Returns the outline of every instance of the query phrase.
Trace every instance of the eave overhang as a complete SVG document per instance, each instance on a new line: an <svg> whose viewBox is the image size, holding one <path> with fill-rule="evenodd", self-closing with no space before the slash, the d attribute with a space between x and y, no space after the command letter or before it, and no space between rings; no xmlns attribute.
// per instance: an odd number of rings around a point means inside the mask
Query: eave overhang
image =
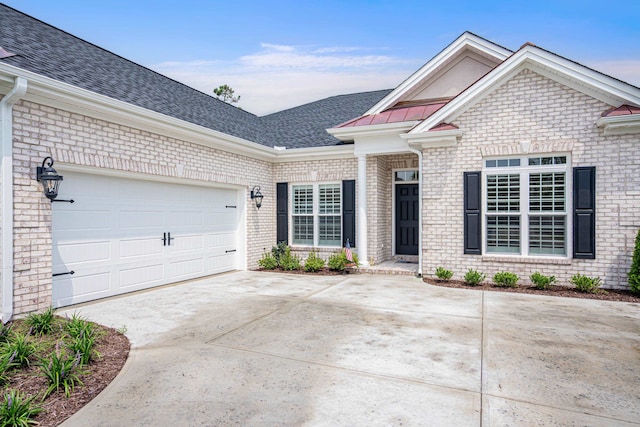
<svg viewBox="0 0 640 427"><path fill-rule="evenodd" d="M458 143L464 132L459 129L452 129L450 130L442 130L426 132L418 134L401 134L400 137L406 141L411 147L424 149L455 146Z"/></svg>
<svg viewBox="0 0 640 427"><path fill-rule="evenodd" d="M327 129L328 133L342 141L353 141L360 137L388 135L395 135L407 132L416 126L421 121L411 121L405 122L388 123L375 125L340 128L333 128Z"/></svg>
<svg viewBox="0 0 640 427"><path fill-rule="evenodd" d="M640 134L640 114L635 114L631 115L602 117L597 120L596 124L599 128L603 128L604 135L608 136L613 135Z"/></svg>

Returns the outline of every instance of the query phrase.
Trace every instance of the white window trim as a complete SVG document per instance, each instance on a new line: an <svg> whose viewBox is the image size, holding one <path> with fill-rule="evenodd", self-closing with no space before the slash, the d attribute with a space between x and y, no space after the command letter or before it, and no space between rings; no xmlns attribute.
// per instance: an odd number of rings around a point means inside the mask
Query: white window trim
<svg viewBox="0 0 640 427"><path fill-rule="evenodd" d="M293 248L338 248L342 247L343 235L342 235L344 226L343 221L343 190L341 181L328 181L324 182L298 182L289 184L289 205L290 207L288 217L289 245ZM311 246L302 244L293 244L294 236L294 224L293 217L298 215L294 214L294 193L293 188L297 186L312 186L312 214L305 214L314 218L313 231L313 243ZM340 192L340 204L338 215L319 214L319 187L322 185L338 185ZM319 245L319 229L320 223L319 218L323 216L340 216L340 243L337 245Z"/></svg>
<svg viewBox="0 0 640 427"><path fill-rule="evenodd" d="M482 159L482 253L488 256L497 258L528 259L538 258L543 259L571 259L573 254L573 178L570 153L531 153L527 155L515 156L488 157ZM529 210L529 176L531 172L535 173L546 172L565 172L565 181L566 185L565 192L566 236L566 255L529 254L529 217L532 215ZM487 176L497 174L520 174L520 254L487 252ZM566 163L562 165L542 165L528 166L528 158L543 157L558 157L560 156L566 157ZM520 166L494 167L486 167L486 160L515 159L520 158ZM504 215L511 215L505 211Z"/></svg>

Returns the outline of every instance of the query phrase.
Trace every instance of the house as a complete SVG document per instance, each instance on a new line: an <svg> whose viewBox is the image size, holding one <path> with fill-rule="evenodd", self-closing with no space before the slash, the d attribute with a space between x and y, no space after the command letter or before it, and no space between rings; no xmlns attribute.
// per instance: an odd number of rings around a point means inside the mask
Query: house
<svg viewBox="0 0 640 427"><path fill-rule="evenodd" d="M460 278L469 267L491 274L506 269L525 277L537 270L565 281L575 273L602 277L607 288L625 288L633 243L640 219L640 89L528 43L514 52L468 32L458 38L395 89L333 97L262 117L233 107L6 6L0 4L0 51L1 223L2 319L51 306L62 306L237 269L254 269L263 252L283 240L303 255L314 248L324 256L343 247L348 239L365 265L400 258L416 261L419 274L431 275L438 265L453 270ZM63 177L56 200L50 202L37 178L37 168L53 168ZM259 191L264 197L260 208L251 197Z"/></svg>

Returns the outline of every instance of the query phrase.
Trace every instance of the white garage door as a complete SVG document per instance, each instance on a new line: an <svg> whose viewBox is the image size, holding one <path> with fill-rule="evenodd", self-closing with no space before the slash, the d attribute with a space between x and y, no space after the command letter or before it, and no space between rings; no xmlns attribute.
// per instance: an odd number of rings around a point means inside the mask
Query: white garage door
<svg viewBox="0 0 640 427"><path fill-rule="evenodd" d="M238 268L239 223L238 194L237 190L164 183L77 173L65 172L59 199L74 199L76 203L53 202L53 306L59 307L188 279L214 274Z"/></svg>

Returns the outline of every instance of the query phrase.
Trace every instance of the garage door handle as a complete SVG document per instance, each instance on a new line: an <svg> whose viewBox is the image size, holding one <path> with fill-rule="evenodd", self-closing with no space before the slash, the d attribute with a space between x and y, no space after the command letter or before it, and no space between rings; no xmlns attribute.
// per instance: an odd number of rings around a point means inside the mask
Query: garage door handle
<svg viewBox="0 0 640 427"><path fill-rule="evenodd" d="M169 231L168 236L168 240L167 238L168 242L167 245L169 246L171 245L171 241L175 239L176 238L171 238L171 235Z"/></svg>
<svg viewBox="0 0 640 427"><path fill-rule="evenodd" d="M236 250L234 249L232 250L226 250L225 253L229 253L236 252Z"/></svg>
<svg viewBox="0 0 640 427"><path fill-rule="evenodd" d="M167 232L163 233L163 238L161 239L163 242L163 246L166 246L167 244L167 234L166 236Z"/></svg>

